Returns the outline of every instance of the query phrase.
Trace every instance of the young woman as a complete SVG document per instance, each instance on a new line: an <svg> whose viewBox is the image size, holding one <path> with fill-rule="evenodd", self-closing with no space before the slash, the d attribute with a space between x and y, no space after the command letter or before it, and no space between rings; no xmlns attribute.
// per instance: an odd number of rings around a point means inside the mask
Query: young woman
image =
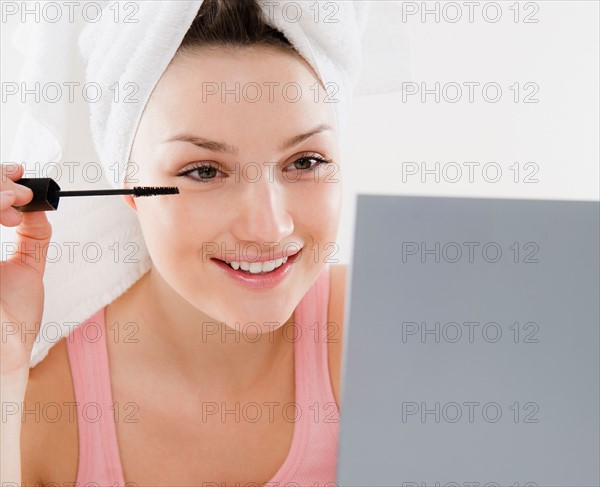
<svg viewBox="0 0 600 487"><path fill-rule="evenodd" d="M325 262L337 233L342 192L339 159L338 135L333 106L313 96L317 76L282 34L266 25L255 2L205 1L198 16L148 102L136 133L131 158L140 167L136 176L143 185L180 187L178 197L124 199L139 218L153 267L125 293L55 345L38 367L28 369L33 336L3 333L2 347L2 402L22 405L21 413L2 423L2 482L49 485L95 482L100 485L124 482L139 486L246 485L324 485L335 480L335 471L345 280L345 266ZM2 263L1 326L16 322L30 330L42 319L44 262L22 254ZM23 175L2 166L0 205L2 226L18 226L19 243L48 245L52 230L44 213L19 213L10 206L30 202L32 194L15 182ZM291 103L279 89L259 99L206 97L202 88L214 82L225 87L255 83L280 87L292 82L303 88L300 99ZM100 325L101 340L89 341L81 330ZM136 324L133 340L130 331L130 323ZM273 261L258 268L254 262Z"/></svg>

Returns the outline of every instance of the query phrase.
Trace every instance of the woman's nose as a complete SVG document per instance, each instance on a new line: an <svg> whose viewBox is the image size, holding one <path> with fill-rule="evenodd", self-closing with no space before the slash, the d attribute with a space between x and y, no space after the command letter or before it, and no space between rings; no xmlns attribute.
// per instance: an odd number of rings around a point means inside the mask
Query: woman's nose
<svg viewBox="0 0 600 487"><path fill-rule="evenodd" d="M231 230L233 235L240 241L257 243L274 242L280 242L293 233L294 225L289 206L290 201L286 197L286 190L283 185L263 174L263 177L253 180L244 181L240 186L239 198L236 203L239 209Z"/></svg>

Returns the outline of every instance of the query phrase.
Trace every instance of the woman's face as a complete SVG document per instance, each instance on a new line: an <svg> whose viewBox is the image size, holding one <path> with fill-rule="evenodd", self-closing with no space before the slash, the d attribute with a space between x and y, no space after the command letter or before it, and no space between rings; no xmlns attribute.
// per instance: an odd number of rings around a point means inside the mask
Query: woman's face
<svg viewBox="0 0 600 487"><path fill-rule="evenodd" d="M178 54L160 80L145 109L136 134L130 159L137 172L130 172L126 186L177 186L181 194L143 198L124 198L137 213L153 265L161 280L196 309L216 320L241 330L250 323L257 323L262 333L271 331L286 322L325 264L336 260L336 237L339 223L342 192L338 140L334 109L312 68L299 57L274 48L253 47L225 52L203 48L189 54ZM221 261L252 261L293 254L302 251L278 284L266 288L247 285L255 279L225 266ZM334 162L320 164L320 159Z"/></svg>

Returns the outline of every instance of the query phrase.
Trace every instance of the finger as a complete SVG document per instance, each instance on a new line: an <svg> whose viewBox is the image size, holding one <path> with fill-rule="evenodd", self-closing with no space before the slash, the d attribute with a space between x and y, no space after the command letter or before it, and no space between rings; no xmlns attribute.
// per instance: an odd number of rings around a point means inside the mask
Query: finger
<svg viewBox="0 0 600 487"><path fill-rule="evenodd" d="M16 196L14 191L12 190L2 190L4 191L0 191L0 209L3 210L10 208L14 203L14 201Z"/></svg>
<svg viewBox="0 0 600 487"><path fill-rule="evenodd" d="M19 206L24 205L32 201L34 196L33 192L30 188L17 183L11 183L13 187L9 189L15 193L15 201L12 205Z"/></svg>
<svg viewBox="0 0 600 487"><path fill-rule="evenodd" d="M52 228L44 211L32 212L21 213L22 217L22 223L16 228L17 242L17 252L11 256L11 260L18 260L33 269L42 276L44 272L45 268L47 252L52 233Z"/></svg>
<svg viewBox="0 0 600 487"><path fill-rule="evenodd" d="M0 191L0 225L11 227L19 225L22 221L22 213L11 206L15 203L16 194L11 189L6 191Z"/></svg>
<svg viewBox="0 0 600 487"><path fill-rule="evenodd" d="M0 165L0 188L5 190L5 185L9 185L11 181L13 182L21 179L24 172L24 168L22 164L12 163L4 164L4 163Z"/></svg>
<svg viewBox="0 0 600 487"><path fill-rule="evenodd" d="M23 174L24 170L23 166L19 164L2 164L2 173L0 179L0 191L12 190L16 194L14 205L19 206L29 203L33 198L33 191L29 188L14 181L20 180Z"/></svg>

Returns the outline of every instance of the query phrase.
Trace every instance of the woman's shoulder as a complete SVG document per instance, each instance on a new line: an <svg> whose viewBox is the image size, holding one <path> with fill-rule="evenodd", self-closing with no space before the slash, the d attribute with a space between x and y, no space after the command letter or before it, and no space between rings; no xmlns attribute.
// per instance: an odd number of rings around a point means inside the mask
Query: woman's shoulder
<svg viewBox="0 0 600 487"><path fill-rule="evenodd" d="M347 275L347 264L332 264L330 267L330 288L328 308L328 358L331 383L336 402L339 407L340 401L340 385L341 369L342 351L344 331L344 313Z"/></svg>
<svg viewBox="0 0 600 487"><path fill-rule="evenodd" d="M57 482L68 480L75 480L78 456L77 427L77 411L67 350L68 337L64 337L49 349L47 356L34 367L30 369L28 383L22 407L21 446L22 481L26 484Z"/></svg>

